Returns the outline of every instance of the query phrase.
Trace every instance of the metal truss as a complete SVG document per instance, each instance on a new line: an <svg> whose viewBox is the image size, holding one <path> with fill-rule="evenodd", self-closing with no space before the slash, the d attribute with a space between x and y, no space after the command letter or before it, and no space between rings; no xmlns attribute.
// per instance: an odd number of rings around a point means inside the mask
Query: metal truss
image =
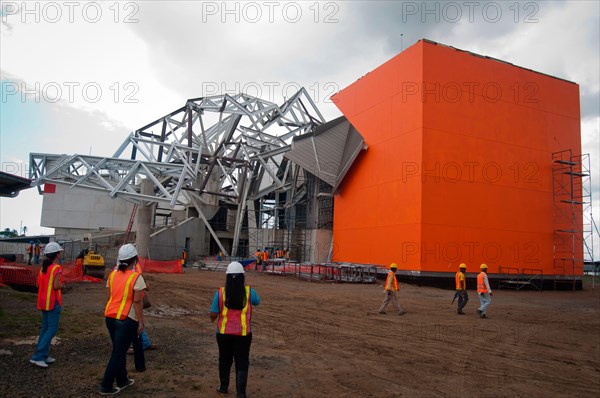
<svg viewBox="0 0 600 398"><path fill-rule="evenodd" d="M207 205L225 204L236 208L236 217L232 253L236 254L247 203L258 201L275 192L290 192L287 203L294 203L304 191L296 188L298 168L282 156L291 149L291 141L296 136L311 132L325 121L307 91L303 88L280 105L244 94L214 96L191 99L182 107L132 132L112 156L107 158L82 155L59 155L35 153L30 154L30 177L41 192L41 185L46 182L107 192L110 197L118 197L137 203L159 203L160 207L190 206L194 207L224 254L228 254L205 215ZM154 184L154 195L140 194L141 181L147 179ZM248 216L248 221L260 225L261 221Z"/></svg>

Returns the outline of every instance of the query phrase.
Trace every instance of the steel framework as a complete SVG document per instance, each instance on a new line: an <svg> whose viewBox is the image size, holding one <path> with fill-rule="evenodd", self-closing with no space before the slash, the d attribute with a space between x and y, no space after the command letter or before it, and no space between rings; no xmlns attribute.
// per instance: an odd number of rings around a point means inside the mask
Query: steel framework
<svg viewBox="0 0 600 398"><path fill-rule="evenodd" d="M236 255L243 223L249 228L258 228L271 222L278 208L272 205L273 198L284 198L288 207L298 202L306 192L298 183L304 171L282 156L291 149L292 139L299 135L309 133L325 121L307 91L303 88L280 105L244 94L214 96L190 99L184 106L132 132L111 157L31 153L30 158L30 177L41 192L41 185L46 182L107 192L110 197L119 197L138 204L156 203L162 208L173 208L177 205L194 207L223 253L229 255L206 215L209 208L224 205L235 209L235 224L231 254ZM150 180L154 187L154 195L140 194L142 180Z"/></svg>
<svg viewBox="0 0 600 398"><path fill-rule="evenodd" d="M589 154L573 155L571 150L563 150L552 154L553 166L552 170L553 180L553 212L554 234L554 259L555 289L558 282L569 282L575 290L576 278L583 273L583 262L594 260L593 245L593 229L591 175L590 160Z"/></svg>

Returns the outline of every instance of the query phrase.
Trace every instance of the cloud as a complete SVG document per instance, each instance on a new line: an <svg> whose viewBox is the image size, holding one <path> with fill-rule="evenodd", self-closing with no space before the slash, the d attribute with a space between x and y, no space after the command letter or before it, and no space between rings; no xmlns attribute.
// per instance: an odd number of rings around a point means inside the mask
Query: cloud
<svg viewBox="0 0 600 398"><path fill-rule="evenodd" d="M260 88L260 96L276 102L283 101L285 84L295 83L306 87L327 119L340 115L338 109L326 100L334 91L345 87L423 37L459 48L499 58L527 68L577 82L581 88L582 130L583 152L592 152L592 162L600 158L598 138L599 104L599 17L599 2L424 2L420 1L306 2L274 2L275 8L270 10L265 2L180 2L173 8L160 1L101 3L102 17L96 22L90 22L92 14L84 14L80 4L69 22L65 3L55 2L62 8L62 18L56 24L43 15L37 23L32 16L2 12L0 72L3 80L18 90L9 102L2 102L2 162L28 162L28 152L76 153L111 154L131 131L183 105L186 99L224 91ZM2 222L17 222L13 215L20 212L14 201L2 200ZM46 7L43 2L33 2L27 7ZM497 5L501 10L501 18L493 19ZM23 202L24 206L40 206L38 202ZM93 94L100 88L101 94L97 101ZM40 95L37 103L31 89Z"/></svg>

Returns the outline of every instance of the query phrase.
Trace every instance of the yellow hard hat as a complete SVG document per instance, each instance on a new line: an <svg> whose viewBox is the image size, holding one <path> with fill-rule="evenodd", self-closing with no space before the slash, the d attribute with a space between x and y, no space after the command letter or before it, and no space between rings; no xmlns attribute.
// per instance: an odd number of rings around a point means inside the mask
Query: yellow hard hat
<svg viewBox="0 0 600 398"><path fill-rule="evenodd" d="M395 263L391 263L389 267L391 269L396 268L397 270L397 264Z"/></svg>
<svg viewBox="0 0 600 398"><path fill-rule="evenodd" d="M488 269L488 266L485 264L481 264L480 269Z"/></svg>
<svg viewBox="0 0 600 398"><path fill-rule="evenodd" d="M461 263L459 266L459 268L463 268L466 269L467 267L465 263Z"/></svg>

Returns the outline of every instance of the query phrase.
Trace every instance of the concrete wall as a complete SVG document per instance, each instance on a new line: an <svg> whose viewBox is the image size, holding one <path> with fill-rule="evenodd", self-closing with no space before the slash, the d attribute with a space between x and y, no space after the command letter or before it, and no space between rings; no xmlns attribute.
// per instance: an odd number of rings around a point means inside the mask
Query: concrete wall
<svg viewBox="0 0 600 398"><path fill-rule="evenodd" d="M202 220L198 218L193 218L175 228L168 228L150 238L150 258L153 260L171 260L180 258L184 248L186 238L190 238L190 242L188 256L188 261L194 261L207 254L207 249L205 246L205 235L208 233ZM144 257L148 257L148 254L139 253Z"/></svg>
<svg viewBox="0 0 600 398"><path fill-rule="evenodd" d="M312 229L306 231L307 236L306 237L308 248L308 253L309 257L305 261L317 263L324 263L328 261L328 258L332 239L333 231L324 229Z"/></svg>
<svg viewBox="0 0 600 398"><path fill-rule="evenodd" d="M75 188L71 189L57 184L46 184L43 196L43 201L41 221L41 226L53 228L69 228L95 230L104 229L126 231L134 204L118 198L112 199L104 192L98 192L86 189ZM137 227L134 222L133 231Z"/></svg>

